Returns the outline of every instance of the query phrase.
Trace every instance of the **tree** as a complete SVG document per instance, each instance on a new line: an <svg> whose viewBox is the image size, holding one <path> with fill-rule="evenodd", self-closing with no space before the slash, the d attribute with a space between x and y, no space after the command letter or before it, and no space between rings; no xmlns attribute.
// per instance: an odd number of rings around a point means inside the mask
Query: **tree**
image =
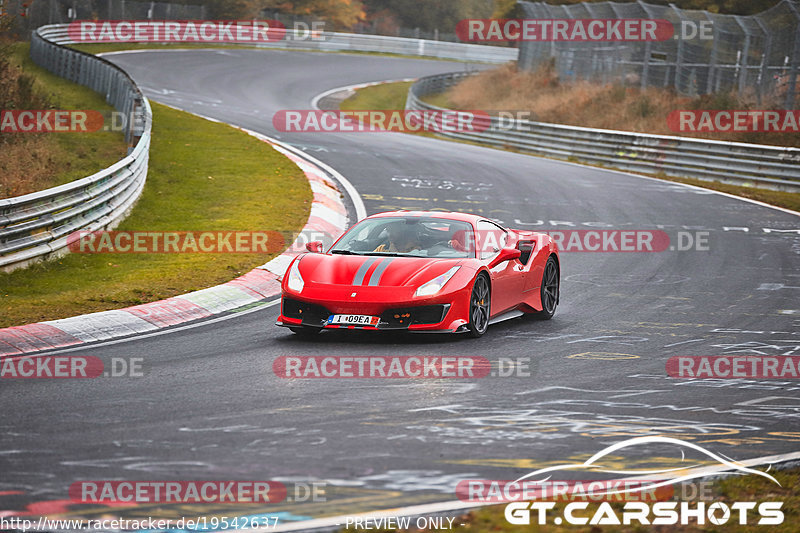
<svg viewBox="0 0 800 533"><path fill-rule="evenodd" d="M395 14L401 26L407 28L419 28L423 31L430 32L437 30L444 32L454 32L456 25L460 20L468 18L488 18L492 15L494 0L365 0L365 4L369 13L390 12Z"/></svg>
<svg viewBox="0 0 800 533"><path fill-rule="evenodd" d="M330 30L352 29L355 24L363 20L366 16L362 0L268 0L261 5L265 10L294 15L318 18L324 20L333 26Z"/></svg>

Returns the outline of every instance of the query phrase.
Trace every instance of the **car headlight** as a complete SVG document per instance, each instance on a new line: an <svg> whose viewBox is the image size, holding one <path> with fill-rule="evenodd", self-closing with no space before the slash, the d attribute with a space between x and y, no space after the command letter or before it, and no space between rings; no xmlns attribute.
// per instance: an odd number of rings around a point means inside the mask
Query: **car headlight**
<svg viewBox="0 0 800 533"><path fill-rule="evenodd" d="M302 292L304 285L304 281L299 271L299 265L300 259L294 261L289 271L287 285L290 290L297 292Z"/></svg>
<svg viewBox="0 0 800 533"><path fill-rule="evenodd" d="M460 266L455 266L443 274L442 274L418 287L414 294L416 296L430 296L439 292L443 287L452 277L455 273L459 270Z"/></svg>

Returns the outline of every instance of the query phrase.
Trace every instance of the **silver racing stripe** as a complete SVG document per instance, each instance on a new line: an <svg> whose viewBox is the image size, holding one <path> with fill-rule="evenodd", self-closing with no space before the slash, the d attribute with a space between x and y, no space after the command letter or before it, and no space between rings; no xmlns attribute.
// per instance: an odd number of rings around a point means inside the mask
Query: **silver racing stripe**
<svg viewBox="0 0 800 533"><path fill-rule="evenodd" d="M369 281L368 286L378 286L383 273L385 270L394 259L388 258L382 260L376 267L371 276Z"/></svg>
<svg viewBox="0 0 800 533"><path fill-rule="evenodd" d="M371 265L380 260L381 259L377 257L373 257L368 259L363 262L357 271L354 277L352 285L359 286L363 284L364 278Z"/></svg>

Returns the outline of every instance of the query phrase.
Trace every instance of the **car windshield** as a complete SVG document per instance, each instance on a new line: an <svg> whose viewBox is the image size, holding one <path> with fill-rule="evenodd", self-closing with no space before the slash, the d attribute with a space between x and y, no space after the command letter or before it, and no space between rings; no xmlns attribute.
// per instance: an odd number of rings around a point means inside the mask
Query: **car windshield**
<svg viewBox="0 0 800 533"><path fill-rule="evenodd" d="M329 252L333 254L406 256L412 257L459 258L474 258L474 249L468 244L474 242L472 226L467 222L443 218L429 217L380 217L361 221L348 231Z"/></svg>

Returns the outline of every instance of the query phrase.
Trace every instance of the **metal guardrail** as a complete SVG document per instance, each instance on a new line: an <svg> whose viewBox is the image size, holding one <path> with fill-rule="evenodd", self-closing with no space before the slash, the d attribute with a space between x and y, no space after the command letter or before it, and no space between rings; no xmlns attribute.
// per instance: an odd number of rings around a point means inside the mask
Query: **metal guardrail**
<svg viewBox="0 0 800 533"><path fill-rule="evenodd" d="M800 192L800 149L794 148L729 142L598 129L528 121L513 121L475 117L476 132L440 131L445 136L564 159L574 159L593 164L638 172L655 173L742 185L752 185L777 190ZM451 73L420 78L409 90L406 105L407 110L445 110L422 101L423 96L442 92L472 73Z"/></svg>
<svg viewBox="0 0 800 533"><path fill-rule="evenodd" d="M484 45L387 36L376 35L322 32L320 40L292 40L293 31L287 30L288 39L271 44L259 45L260 46L275 46L285 48L295 48L325 51L359 51L397 54L474 62L503 63L517 60L519 49Z"/></svg>
<svg viewBox="0 0 800 533"><path fill-rule="evenodd" d="M278 48L312 50L331 52L340 52L353 51L398 54L474 62L503 63L516 60L520 51L515 48L429 40L376 35L324 32L318 33L312 38L288 28L285 39L268 43L254 43L249 42L241 44L263 48ZM63 44L73 44L67 32L67 24L48 26L48 37L51 41Z"/></svg>
<svg viewBox="0 0 800 533"><path fill-rule="evenodd" d="M112 228L126 216L141 193L146 179L152 119L149 103L129 76L120 68L101 58L61 46L71 42L67 23L39 27L31 37L31 57L37 64L62 77L86 86L106 96L106 100L125 117L129 117L130 127L124 134L129 145L129 155L112 166L93 175L61 186L18 197L0 200L0 269L7 271L26 266L35 261L55 257L66 252L68 235L79 230L93 231ZM477 62L503 63L517 59L518 49L479 45L382 36L324 32L313 39L299 39L297 33L287 29L287 39L258 46L332 51L362 51L412 55Z"/></svg>
<svg viewBox="0 0 800 533"><path fill-rule="evenodd" d="M126 139L131 147L127 156L110 167L90 176L53 188L17 197L0 200L0 269L7 271L26 266L36 261L56 257L66 252L68 235L79 230L93 231L112 228L126 216L138 198L145 184L148 165L152 115L149 103L132 80L122 69L103 59L67 48L50 41L50 36L59 29L52 26L44 26L33 33L31 41L31 57L40 66L62 77L86 86L106 96L106 100L118 111L129 117L130 126L126 132Z"/></svg>

